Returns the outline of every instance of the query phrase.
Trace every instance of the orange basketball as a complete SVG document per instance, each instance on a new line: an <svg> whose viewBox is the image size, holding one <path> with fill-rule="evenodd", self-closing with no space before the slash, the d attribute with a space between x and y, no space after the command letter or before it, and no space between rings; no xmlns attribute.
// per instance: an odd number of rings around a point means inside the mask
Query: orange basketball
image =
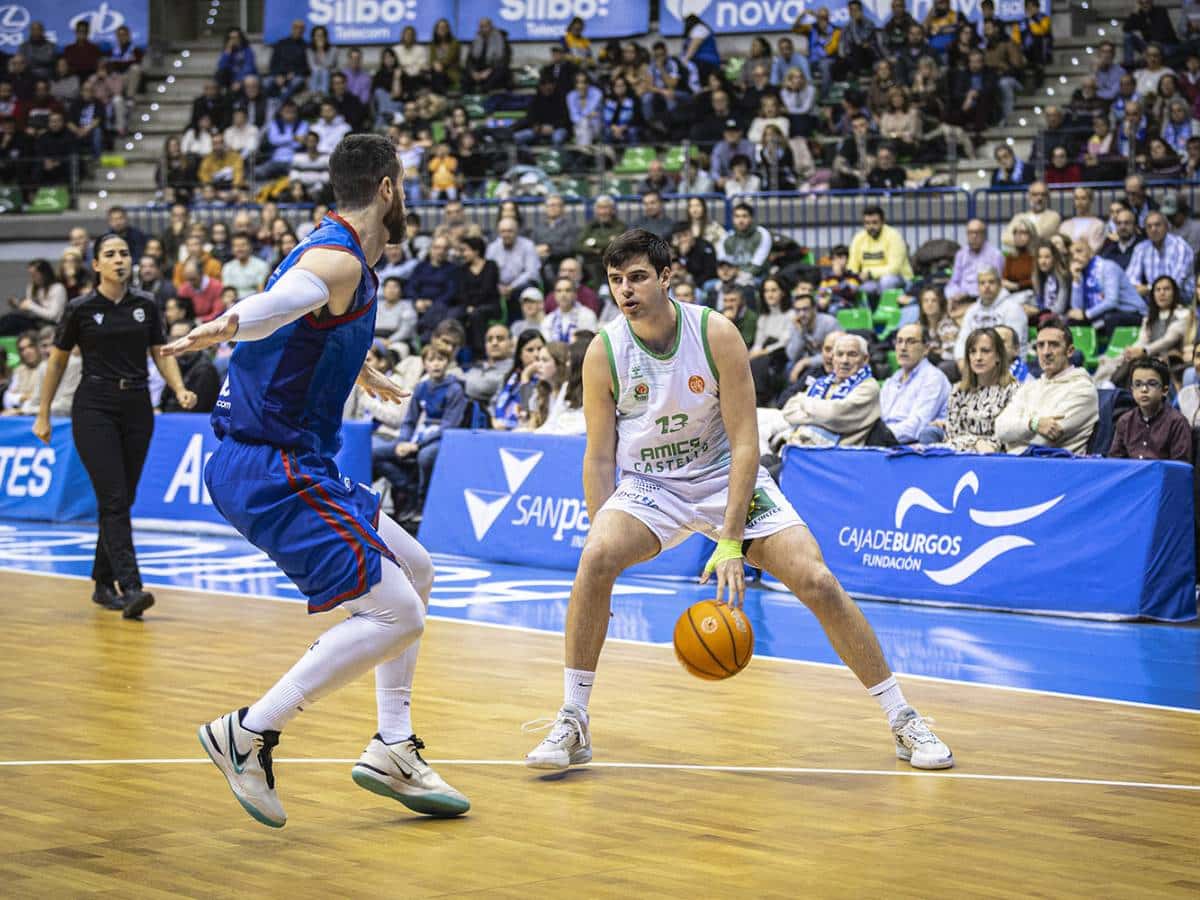
<svg viewBox="0 0 1200 900"><path fill-rule="evenodd" d="M747 666L753 654L754 638L750 622L741 610L710 600L703 600L689 607L679 618L674 629L674 649L677 658L686 670L697 677L708 680L721 680L735 675Z"/></svg>

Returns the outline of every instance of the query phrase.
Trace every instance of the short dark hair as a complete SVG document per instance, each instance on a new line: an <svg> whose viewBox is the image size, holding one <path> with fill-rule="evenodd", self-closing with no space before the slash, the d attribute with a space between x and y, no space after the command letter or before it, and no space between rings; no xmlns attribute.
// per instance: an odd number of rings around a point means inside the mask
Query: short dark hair
<svg viewBox="0 0 1200 900"><path fill-rule="evenodd" d="M613 240L604 252L602 261L605 269L623 267L639 257L645 256L656 274L670 267L672 254L669 242L646 229L629 229Z"/></svg>
<svg viewBox="0 0 1200 900"><path fill-rule="evenodd" d="M484 242L479 236L469 235L460 239L462 244L470 247L478 256L482 257L485 255L486 247Z"/></svg>
<svg viewBox="0 0 1200 900"><path fill-rule="evenodd" d="M390 276L384 279L383 284L385 286L390 283L394 282L403 289L403 280L396 276Z"/></svg>
<svg viewBox="0 0 1200 900"><path fill-rule="evenodd" d="M755 211L752 205L747 202L743 201L736 204L733 211L736 212L740 210L744 210L753 218L755 215Z"/></svg>
<svg viewBox="0 0 1200 900"><path fill-rule="evenodd" d="M1057 316L1051 316L1042 321L1037 328L1037 335L1040 336L1043 331L1052 329L1061 331L1065 334L1066 346L1073 346L1073 335L1069 327L1065 321Z"/></svg>
<svg viewBox="0 0 1200 900"><path fill-rule="evenodd" d="M466 343L466 334L463 325L455 319L443 319L434 329L431 336L432 338L450 336L457 342L460 347Z"/></svg>
<svg viewBox="0 0 1200 900"><path fill-rule="evenodd" d="M1157 357L1144 356L1134 361L1130 370L1131 377L1134 372L1140 369L1152 370L1157 374L1164 389L1169 389L1172 384L1168 365L1164 361Z"/></svg>
<svg viewBox="0 0 1200 900"><path fill-rule="evenodd" d="M394 147L386 137L374 134L351 134L343 137L329 159L330 181L338 208L342 210L353 210L365 208L374 200L383 177L391 178L396 191L402 190L400 183L400 164Z"/></svg>
<svg viewBox="0 0 1200 900"><path fill-rule="evenodd" d="M871 205L863 208L862 217L864 218L868 216L878 216L883 221L887 221L882 207L878 205Z"/></svg>

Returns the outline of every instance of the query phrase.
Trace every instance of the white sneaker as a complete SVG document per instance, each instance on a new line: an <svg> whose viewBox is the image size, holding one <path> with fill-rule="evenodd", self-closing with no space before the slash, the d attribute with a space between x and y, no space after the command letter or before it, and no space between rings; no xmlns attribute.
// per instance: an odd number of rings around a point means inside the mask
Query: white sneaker
<svg viewBox="0 0 1200 900"><path fill-rule="evenodd" d="M355 784L373 793L396 800L415 812L437 817L451 817L461 815L469 810L470 804L466 797L447 783L424 761L419 752L425 745L414 735L396 744L385 744L377 733L362 754L351 772Z"/></svg>
<svg viewBox="0 0 1200 900"><path fill-rule="evenodd" d="M272 766L272 750L278 744L279 731L254 732L242 726L241 722L248 708L226 714L199 728L198 735L201 743L211 760L222 771L239 803L255 819L268 827L279 828L284 826L287 818L276 792Z"/></svg>
<svg viewBox="0 0 1200 900"><path fill-rule="evenodd" d="M915 768L924 769L942 769L954 767L954 761L951 749L931 731L928 724L929 720L924 719L913 708L909 707L902 712L900 717L892 729L895 739L896 754L899 759L907 761Z"/></svg>
<svg viewBox="0 0 1200 900"><path fill-rule="evenodd" d="M524 758L528 768L562 771L570 766L591 762L592 754L587 712L574 704L564 704L556 719L546 719L534 720L523 725L523 730L529 732L551 729L549 735Z"/></svg>

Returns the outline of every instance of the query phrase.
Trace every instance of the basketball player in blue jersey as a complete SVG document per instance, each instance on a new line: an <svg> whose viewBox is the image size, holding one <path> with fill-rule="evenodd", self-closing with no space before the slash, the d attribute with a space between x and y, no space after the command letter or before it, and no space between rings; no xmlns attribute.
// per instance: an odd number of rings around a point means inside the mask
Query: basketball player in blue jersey
<svg viewBox="0 0 1200 900"><path fill-rule="evenodd" d="M730 320L703 307L675 302L666 292L671 275L671 246L647 230L626 231L609 245L603 259L612 295L623 315L606 325L587 350L583 368L583 403L587 434L583 471L584 489L591 525L572 590L567 615L563 705L555 719L545 721L550 733L525 759L535 769L560 770L592 760L588 704L609 622L611 591L620 572L699 532L718 542L704 572L705 582L715 570L718 600L741 605L744 594L743 560L774 575L813 611L837 653L882 707L891 727L896 755L919 769L951 768L953 754L907 702L864 615L825 565L818 545L785 496L760 465L755 396L746 345Z"/></svg>
<svg viewBox="0 0 1200 900"><path fill-rule="evenodd" d="M466 813L470 803L423 760L410 720L411 688L433 577L433 564L423 548L380 510L380 498L340 474L335 463L343 405L356 382L371 395L395 402L409 396L363 363L374 336L377 281L373 271L386 243L400 243L406 234L401 167L391 143L377 134L345 136L330 157L330 178L339 214L330 213L277 267L263 292L239 301L230 311L165 348L168 355L198 350L232 339L237 345L211 421L221 443L206 467L205 481L216 509L248 540L268 555L307 597L310 614L341 608L350 615L316 639L304 656L256 703L213 720L199 729L200 741L246 811L264 825L282 827L287 819L275 789L272 755L281 731L299 711L374 667L379 729L352 770L355 783L432 817Z"/></svg>

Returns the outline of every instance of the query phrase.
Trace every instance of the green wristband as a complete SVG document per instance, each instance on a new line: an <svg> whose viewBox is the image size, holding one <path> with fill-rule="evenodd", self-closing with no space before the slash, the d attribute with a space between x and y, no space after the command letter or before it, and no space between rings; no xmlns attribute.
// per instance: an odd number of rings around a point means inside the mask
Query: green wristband
<svg viewBox="0 0 1200 900"><path fill-rule="evenodd" d="M719 539L716 548L710 557L703 571L704 578L710 575L720 563L730 560L743 558L742 547L742 541L733 539Z"/></svg>

